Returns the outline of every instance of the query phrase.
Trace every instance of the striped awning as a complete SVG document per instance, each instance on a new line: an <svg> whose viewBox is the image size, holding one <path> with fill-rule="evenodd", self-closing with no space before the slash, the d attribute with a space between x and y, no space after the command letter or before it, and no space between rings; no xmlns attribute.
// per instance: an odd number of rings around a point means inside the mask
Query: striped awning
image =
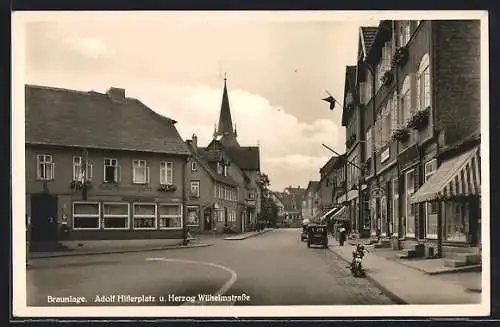
<svg viewBox="0 0 500 327"><path fill-rule="evenodd" d="M346 220L348 218L347 215L343 214L345 213L345 207L343 207L335 213L331 218L333 220Z"/></svg>
<svg viewBox="0 0 500 327"><path fill-rule="evenodd" d="M478 146L456 157L446 161L441 164L428 181L424 183L410 199L410 203L416 203L436 200L458 196L480 195L481 182L480 173L480 155L479 146Z"/></svg>
<svg viewBox="0 0 500 327"><path fill-rule="evenodd" d="M329 216L336 212L337 211L341 209L341 207L335 207L329 210L323 215L321 216L321 220L325 219Z"/></svg>

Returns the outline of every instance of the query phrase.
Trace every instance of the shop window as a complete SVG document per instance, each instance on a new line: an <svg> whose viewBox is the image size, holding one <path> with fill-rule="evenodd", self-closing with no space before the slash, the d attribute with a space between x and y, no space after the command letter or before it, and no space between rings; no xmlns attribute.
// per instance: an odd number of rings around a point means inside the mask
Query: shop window
<svg viewBox="0 0 500 327"><path fill-rule="evenodd" d="M468 227L467 220L468 222L468 208L461 203L450 202L445 204L446 208L446 216L445 220L446 224L445 233L445 238L447 241L458 242L466 242L467 238L466 236Z"/></svg>
<svg viewBox="0 0 500 327"><path fill-rule="evenodd" d="M399 232L399 194L398 179L396 178L397 179L393 179L392 186L393 195L392 200L392 205L393 232L392 230L393 235L398 236Z"/></svg>
<svg viewBox="0 0 500 327"><path fill-rule="evenodd" d="M156 208L155 204L151 203L135 203L133 206L133 225L134 229L156 229Z"/></svg>
<svg viewBox="0 0 500 327"><path fill-rule="evenodd" d="M159 207L160 229L182 229L182 204L160 204Z"/></svg>
<svg viewBox="0 0 500 327"><path fill-rule="evenodd" d="M187 209L187 226L199 226L200 217L199 208L198 206L188 206Z"/></svg>
<svg viewBox="0 0 500 327"><path fill-rule="evenodd" d="M98 202L73 202L73 229L77 230L82 229L100 229L100 206Z"/></svg>
<svg viewBox="0 0 500 327"><path fill-rule="evenodd" d="M409 201L410 197L414 194L416 185L416 171L417 170L413 169L406 173L406 236L411 237L415 237L415 220L416 212L418 204L410 204Z"/></svg>
<svg viewBox="0 0 500 327"><path fill-rule="evenodd" d="M427 202L425 207L426 221L426 237L430 239L437 239L438 233L438 208L440 204L441 203L437 201L433 201L431 202Z"/></svg>
<svg viewBox="0 0 500 327"><path fill-rule="evenodd" d="M129 229L129 203L103 203L103 229Z"/></svg>

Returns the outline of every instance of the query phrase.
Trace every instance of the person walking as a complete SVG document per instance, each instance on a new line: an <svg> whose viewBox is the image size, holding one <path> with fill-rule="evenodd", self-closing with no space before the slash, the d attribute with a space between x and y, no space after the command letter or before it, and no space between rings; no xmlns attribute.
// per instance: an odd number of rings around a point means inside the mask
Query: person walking
<svg viewBox="0 0 500 327"><path fill-rule="evenodd" d="M343 246L346 238L346 227L345 229L344 224L342 224L339 229L339 245L342 246Z"/></svg>

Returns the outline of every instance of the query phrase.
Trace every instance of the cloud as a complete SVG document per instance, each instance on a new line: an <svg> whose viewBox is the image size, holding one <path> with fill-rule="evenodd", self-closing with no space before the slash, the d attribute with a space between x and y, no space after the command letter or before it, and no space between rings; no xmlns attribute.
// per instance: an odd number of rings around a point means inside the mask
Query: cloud
<svg viewBox="0 0 500 327"><path fill-rule="evenodd" d="M108 59L114 56L115 53L113 49L109 46L102 40L98 38L94 37L73 37L65 39L64 43L69 49L78 53L79 54L92 59Z"/></svg>

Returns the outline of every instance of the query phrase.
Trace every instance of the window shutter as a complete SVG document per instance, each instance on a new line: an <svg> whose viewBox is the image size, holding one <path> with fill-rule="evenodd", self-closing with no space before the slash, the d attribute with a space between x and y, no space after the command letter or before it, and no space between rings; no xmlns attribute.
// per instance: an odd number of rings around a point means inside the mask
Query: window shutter
<svg viewBox="0 0 500 327"><path fill-rule="evenodd" d="M40 161L39 156L37 156L36 161L36 169L37 179L41 179L41 174Z"/></svg>
<svg viewBox="0 0 500 327"><path fill-rule="evenodd" d="M49 179L55 179L55 163L51 163L50 165L51 169L51 175Z"/></svg>
<svg viewBox="0 0 500 327"><path fill-rule="evenodd" d="M93 175L93 164L86 164L87 179L90 180L92 179Z"/></svg>
<svg viewBox="0 0 500 327"><path fill-rule="evenodd" d="M150 168L148 167L146 167L146 183L150 183Z"/></svg>

